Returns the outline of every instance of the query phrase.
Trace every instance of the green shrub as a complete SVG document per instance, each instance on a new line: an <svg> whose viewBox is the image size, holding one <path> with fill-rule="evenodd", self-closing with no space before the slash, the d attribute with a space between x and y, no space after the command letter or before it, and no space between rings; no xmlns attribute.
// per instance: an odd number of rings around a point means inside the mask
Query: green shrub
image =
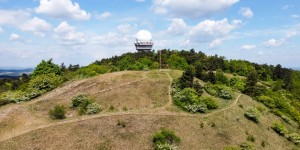
<svg viewBox="0 0 300 150"><path fill-rule="evenodd" d="M241 144L240 145L241 150L249 150L253 149L253 146L250 144L245 142Z"/></svg>
<svg viewBox="0 0 300 150"><path fill-rule="evenodd" d="M0 97L0 107L10 103L12 102L6 99L1 99Z"/></svg>
<svg viewBox="0 0 300 150"><path fill-rule="evenodd" d="M204 128L204 122L201 122L200 124L200 128Z"/></svg>
<svg viewBox="0 0 300 150"><path fill-rule="evenodd" d="M245 89L245 81L244 81L241 79L237 77L234 77L230 79L230 83L229 81L231 87L235 89L240 91L244 91Z"/></svg>
<svg viewBox="0 0 300 150"><path fill-rule="evenodd" d="M215 96L219 95L216 93L218 92L214 85L213 85L209 83L207 83L204 87L204 88L208 94Z"/></svg>
<svg viewBox="0 0 300 150"><path fill-rule="evenodd" d="M53 109L49 110L49 114L52 119L64 119L65 117L65 112L66 114L65 107L62 105L55 105Z"/></svg>
<svg viewBox="0 0 300 150"><path fill-rule="evenodd" d="M175 135L174 131L163 128L162 128L160 132L155 133L153 137L153 140L152 140L154 144L156 150L163 150L171 147L176 149L176 145L180 143L180 139L179 137Z"/></svg>
<svg viewBox="0 0 300 150"><path fill-rule="evenodd" d="M30 100L39 96L45 93L45 91L32 88L30 89L28 89L26 94L24 95Z"/></svg>
<svg viewBox="0 0 300 150"><path fill-rule="evenodd" d="M193 90L194 88L198 96L201 96L203 93L203 88L199 82L200 81L194 81L193 86Z"/></svg>
<svg viewBox="0 0 300 150"><path fill-rule="evenodd" d="M79 115L92 114L96 114L100 112L101 110L101 106L98 104L94 102L88 96L80 94L81 95L78 95L72 98L72 106L70 107L77 108L79 107L78 112Z"/></svg>
<svg viewBox="0 0 300 150"><path fill-rule="evenodd" d="M46 75L46 76L50 74L54 74L59 76L62 75L61 69L60 69L58 65L54 64L52 61L52 59L47 60L49 61L41 60L43 61L39 63L32 74L31 75L31 79L33 79L37 77L38 76L42 76Z"/></svg>
<svg viewBox="0 0 300 150"><path fill-rule="evenodd" d="M128 109L125 105L125 107L123 107L123 111L128 111Z"/></svg>
<svg viewBox="0 0 300 150"><path fill-rule="evenodd" d="M300 135L297 133L292 133L288 135L288 140L292 141L294 144L299 145L300 143Z"/></svg>
<svg viewBox="0 0 300 150"><path fill-rule="evenodd" d="M122 128L126 127L126 122L121 120L118 120L117 126L124 127Z"/></svg>
<svg viewBox="0 0 300 150"><path fill-rule="evenodd" d="M183 89L183 90L179 92L174 95L174 101L175 105L176 105L182 108L183 106L190 105L194 104L197 100L198 98L198 96L195 90L191 88L187 88Z"/></svg>
<svg viewBox="0 0 300 150"><path fill-rule="evenodd" d="M99 74L103 74L109 71L109 67L108 69L106 66L94 64L90 64L90 65L81 68L76 71L76 75L83 78L91 77Z"/></svg>
<svg viewBox="0 0 300 150"><path fill-rule="evenodd" d="M48 74L42 75L37 76L34 78L30 80L29 85L29 93L30 91L34 91L37 90L42 92L40 93L44 93L49 91L57 87L63 83L63 81L62 77L57 75L53 73Z"/></svg>
<svg viewBox="0 0 300 150"><path fill-rule="evenodd" d="M236 146L226 146L222 149L225 150L240 150L240 147Z"/></svg>
<svg viewBox="0 0 300 150"><path fill-rule="evenodd" d="M232 99L232 94L230 90L222 89L221 88L218 92L218 97L225 99Z"/></svg>
<svg viewBox="0 0 300 150"><path fill-rule="evenodd" d="M94 102L92 103L88 105L87 104L86 110L86 114L96 114L100 112L101 110L101 106Z"/></svg>
<svg viewBox="0 0 300 150"><path fill-rule="evenodd" d="M264 140L261 142L261 146L264 147L266 146L266 142Z"/></svg>
<svg viewBox="0 0 300 150"><path fill-rule="evenodd" d="M170 144L166 143L164 144L158 144L155 149L160 150L177 150L177 146L175 145Z"/></svg>
<svg viewBox="0 0 300 150"><path fill-rule="evenodd" d="M208 93L211 95L219 97L225 99L232 99L233 95L233 94L232 90L228 87L224 85L214 85L209 83L207 84L206 84L204 88L207 92Z"/></svg>
<svg viewBox="0 0 300 150"><path fill-rule="evenodd" d="M206 105L208 110L209 109L217 109L219 107L219 103L214 99L210 97L201 97L201 99Z"/></svg>
<svg viewBox="0 0 300 150"><path fill-rule="evenodd" d="M172 83L172 95L174 95L181 91L179 81L178 79L174 79Z"/></svg>
<svg viewBox="0 0 300 150"><path fill-rule="evenodd" d="M26 101L30 99L27 96L26 98L26 93L22 91L8 91L3 93L0 96L0 106L1 106L11 103L17 103L22 101Z"/></svg>
<svg viewBox="0 0 300 150"><path fill-rule="evenodd" d="M216 125L213 121L211 124L211 127L216 127Z"/></svg>
<svg viewBox="0 0 300 150"><path fill-rule="evenodd" d="M255 137L252 135L248 135L247 138L248 141L255 142Z"/></svg>
<svg viewBox="0 0 300 150"><path fill-rule="evenodd" d="M216 83L218 84L222 84L229 85L229 81L227 77L226 77L222 71L223 70L218 69L216 72Z"/></svg>
<svg viewBox="0 0 300 150"><path fill-rule="evenodd" d="M72 106L70 106L74 108L79 107L79 105L83 103L83 101L88 99L89 98L85 95L79 94L81 95L78 95L72 98Z"/></svg>
<svg viewBox="0 0 300 150"><path fill-rule="evenodd" d="M282 136L285 136L288 132L287 128L282 124L278 122L274 122L272 128L275 132Z"/></svg>
<svg viewBox="0 0 300 150"><path fill-rule="evenodd" d="M265 105L270 108L275 108L276 107L274 99L271 98L271 97L263 95L256 97L256 100L263 103Z"/></svg>
<svg viewBox="0 0 300 150"><path fill-rule="evenodd" d="M203 104L190 104L183 106L184 109L189 112L194 113L198 112L202 113L206 112L207 108L206 104L202 103Z"/></svg>
<svg viewBox="0 0 300 150"><path fill-rule="evenodd" d="M199 93L197 93L195 89L191 88L186 88L182 90L179 89L177 93L175 93L173 97L174 103L176 105L184 110L188 112L195 113L199 112L202 113L206 112L207 109L215 109L219 107L219 106L218 102L214 99L209 97L199 97ZM177 90L176 87L172 88Z"/></svg>
<svg viewBox="0 0 300 150"><path fill-rule="evenodd" d="M110 105L109 110L110 111L112 112L116 110L114 106L112 105Z"/></svg>
<svg viewBox="0 0 300 150"><path fill-rule="evenodd" d="M259 123L260 113L257 109L252 107L253 108L249 108L244 114L245 117L250 120L254 121L255 123Z"/></svg>
<svg viewBox="0 0 300 150"><path fill-rule="evenodd" d="M88 113L87 112L86 113L88 105L92 104L93 102L89 99L85 99L79 106L78 114L80 115L84 115Z"/></svg>
<svg viewBox="0 0 300 150"><path fill-rule="evenodd" d="M284 113L283 113L277 109L274 109L270 111L279 117L285 122L291 124L291 122L292 122L290 118L284 115Z"/></svg>

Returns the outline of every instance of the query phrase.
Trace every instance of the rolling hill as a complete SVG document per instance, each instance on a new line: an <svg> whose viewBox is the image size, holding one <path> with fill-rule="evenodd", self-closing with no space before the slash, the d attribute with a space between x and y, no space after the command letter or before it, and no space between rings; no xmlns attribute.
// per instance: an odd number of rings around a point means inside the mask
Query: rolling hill
<svg viewBox="0 0 300 150"><path fill-rule="evenodd" d="M34 69L32 68L28 68L26 69L0 69L0 79L3 78L10 78L14 79L17 78L24 73L26 74L30 74L32 73Z"/></svg>
<svg viewBox="0 0 300 150"><path fill-rule="evenodd" d="M236 91L232 100L217 99L224 104L218 109L210 111L204 114L192 114L184 112L172 104L171 87L172 80L177 78L181 75L182 71L170 70L163 70L161 71L125 71L105 74L85 79L69 81L62 86L31 101L17 104L10 104L0 108L0 145L1 149L153 149L152 137L155 132L164 127L172 130L182 139L177 149L209 149L238 148L242 145L250 145L255 149L287 149L298 148L291 142L274 132L271 128L273 121L280 121L280 118L269 112L267 107ZM75 110L70 107L72 98L79 94L85 94L91 96L96 102L102 106L102 110L99 114L78 116ZM67 118L63 120L51 120L47 112L56 104L61 104L67 107ZM259 125L245 118L244 113L249 107L259 107L262 114ZM295 129L295 124L284 124L290 129ZM252 140L248 139L252 136Z"/></svg>

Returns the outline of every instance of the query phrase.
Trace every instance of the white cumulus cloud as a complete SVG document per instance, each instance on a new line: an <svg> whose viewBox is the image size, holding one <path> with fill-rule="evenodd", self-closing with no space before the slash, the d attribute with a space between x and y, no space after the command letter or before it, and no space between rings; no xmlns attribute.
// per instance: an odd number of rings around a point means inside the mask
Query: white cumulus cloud
<svg viewBox="0 0 300 150"><path fill-rule="evenodd" d="M22 10L0 10L0 25L13 25L15 26L21 24L22 22L26 22L30 16L30 13L27 12Z"/></svg>
<svg viewBox="0 0 300 150"><path fill-rule="evenodd" d="M125 35L125 36L116 32L109 32L109 33L105 35L101 35L93 37L92 39L92 43L97 44L99 44L103 46L110 46L114 47L118 46L122 46L126 45L130 43L131 44L129 41L130 41L130 37Z"/></svg>
<svg viewBox="0 0 300 150"><path fill-rule="evenodd" d="M277 47L282 46L285 42L282 40L277 40L272 38L272 39L269 40L263 43L264 46L269 47Z"/></svg>
<svg viewBox="0 0 300 150"><path fill-rule="evenodd" d="M0 10L0 26L6 26L6 25L11 27L12 26L22 31L26 31L33 32L35 35L44 36L47 31L51 30L51 24L50 24L44 20L37 17L31 17L31 14L26 11L22 10Z"/></svg>
<svg viewBox="0 0 300 150"><path fill-rule="evenodd" d="M216 39L214 40L209 44L209 48L212 49L214 49L218 47L222 44L224 39Z"/></svg>
<svg viewBox="0 0 300 150"><path fill-rule="evenodd" d="M160 14L165 14L167 13L173 15L171 16L180 17L199 18L212 15L214 13L222 11L230 7L236 3L240 1L238 0L216 0L212 1L206 0L154 0L153 2L152 9L155 13Z"/></svg>
<svg viewBox="0 0 300 150"><path fill-rule="evenodd" d="M296 14L292 14L291 17L294 18L300 18L300 16Z"/></svg>
<svg viewBox="0 0 300 150"><path fill-rule="evenodd" d="M13 32L10 36L9 40L12 41L17 41L21 39L20 35L14 33Z"/></svg>
<svg viewBox="0 0 300 150"><path fill-rule="evenodd" d="M189 33L189 41L196 42L211 42L217 39L221 39L227 37L230 32L235 29L239 27L242 22L239 20L234 20L230 22L228 22L227 18L223 18L225 19L217 21L215 20L205 20L201 22L192 28ZM217 43L221 43L219 42L214 42Z"/></svg>
<svg viewBox="0 0 300 150"><path fill-rule="evenodd" d="M122 24L117 27L117 28L120 33L130 33L134 27L135 26L133 26L129 24Z"/></svg>
<svg viewBox="0 0 300 150"><path fill-rule="evenodd" d="M76 45L85 44L87 40L87 39L84 33L78 32L76 31L75 27L71 26L66 22L64 21L59 24L59 26L54 29L55 34L55 38L61 43L59 44L66 45Z"/></svg>
<svg viewBox="0 0 300 150"><path fill-rule="evenodd" d="M292 8L295 6L293 5L287 4L289 5L285 5L281 8L284 10L288 10L286 9Z"/></svg>
<svg viewBox="0 0 300 150"><path fill-rule="evenodd" d="M167 31L171 34L176 36L177 35L182 35L186 32L187 26L187 25L184 21L183 19L179 18L175 18L171 20L173 21L172 22L171 24L168 28Z"/></svg>
<svg viewBox="0 0 300 150"><path fill-rule="evenodd" d="M89 20L91 15L87 12L81 9L79 4L78 3L74 3L70 0L40 0L40 5L34 10L38 13L45 14L52 17L63 19L85 20Z"/></svg>
<svg viewBox="0 0 300 150"><path fill-rule="evenodd" d="M257 46L255 45L242 45L240 49L247 50L249 50L257 48Z"/></svg>
<svg viewBox="0 0 300 150"><path fill-rule="evenodd" d="M24 31L31 31L35 34L40 36L44 36L47 31L51 30L51 25L44 20L36 17L34 17L34 18L25 22L24 24L20 25L19 26L20 29Z"/></svg>
<svg viewBox="0 0 300 150"><path fill-rule="evenodd" d="M113 15L109 12L104 12L100 14L95 14L95 18L100 20L105 19Z"/></svg>
<svg viewBox="0 0 300 150"><path fill-rule="evenodd" d="M245 17L250 18L252 18L254 15L253 11L248 7L244 7L240 9L239 13Z"/></svg>

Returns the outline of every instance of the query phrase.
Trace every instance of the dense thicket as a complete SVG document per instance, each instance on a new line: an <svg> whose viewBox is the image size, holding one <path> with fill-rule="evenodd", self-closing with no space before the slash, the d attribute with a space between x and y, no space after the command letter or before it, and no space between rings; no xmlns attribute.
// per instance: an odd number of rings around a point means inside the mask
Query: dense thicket
<svg viewBox="0 0 300 150"><path fill-rule="evenodd" d="M216 55L212 56L206 56L202 51L196 52L192 49L189 51L182 50L180 51L174 50L170 50L162 49L161 52L161 60L162 68L185 70L191 65L195 67L195 76L200 79L207 81L216 82L216 75L213 71L219 70L219 71L247 77L251 72L255 71L257 79L263 81L269 82L270 81L282 81L280 88L286 89L292 91L295 87L296 83L293 80L293 76L297 76L292 69L284 68L279 64L275 66L272 65L252 63L248 61L242 60L226 60L225 57ZM120 56L114 56L111 58L103 59L99 61L95 61L94 64L103 65L113 69L114 70L136 70L155 69L159 69L160 56L160 52L156 53L153 51L149 53L127 53ZM228 82L223 80L222 82Z"/></svg>

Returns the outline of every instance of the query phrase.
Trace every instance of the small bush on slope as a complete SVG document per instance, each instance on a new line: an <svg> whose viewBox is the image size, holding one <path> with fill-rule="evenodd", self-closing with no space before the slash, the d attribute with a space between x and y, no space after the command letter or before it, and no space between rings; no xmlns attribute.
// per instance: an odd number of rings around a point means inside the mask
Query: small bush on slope
<svg viewBox="0 0 300 150"><path fill-rule="evenodd" d="M288 134L288 131L286 127L282 124L278 122L274 122L272 128L272 129L280 135L284 136Z"/></svg>
<svg viewBox="0 0 300 150"><path fill-rule="evenodd" d="M217 96L224 99L232 99L233 95L233 94L232 90L228 87L223 85L214 85L209 83L207 84L206 84L204 88L210 95Z"/></svg>
<svg viewBox="0 0 300 150"><path fill-rule="evenodd" d="M26 93L22 91L9 91L2 93L0 96L0 106L11 103L16 103L22 101L26 101L30 99L24 95L26 95Z"/></svg>
<svg viewBox="0 0 300 150"><path fill-rule="evenodd" d="M245 89L245 81L242 80L242 79L235 77L234 77L230 79L230 83L229 81L231 87L240 91L244 91Z"/></svg>
<svg viewBox="0 0 300 150"><path fill-rule="evenodd" d="M253 108L249 108L244 114L244 115L247 119L251 120L256 123L259 123L260 113L257 109L252 107Z"/></svg>
<svg viewBox="0 0 300 150"><path fill-rule="evenodd" d="M98 104L94 102L92 103L88 105L87 104L86 110L86 114L96 114L100 112L101 110L101 106Z"/></svg>
<svg viewBox="0 0 300 150"><path fill-rule="evenodd" d="M49 110L49 114L52 119L64 119L65 117L65 112L66 114L65 107L62 105L55 105L53 109Z"/></svg>
<svg viewBox="0 0 300 150"><path fill-rule="evenodd" d="M177 149L176 144L177 146L180 142L181 141L179 137L175 135L174 131L163 128L162 128L160 132L155 133L153 136L153 140L152 140L154 144L155 148L155 150L173 150Z"/></svg>
<svg viewBox="0 0 300 150"><path fill-rule="evenodd" d="M78 113L79 115L92 114L96 114L100 112L101 110L101 106L98 104L92 101L88 96L84 95L78 95L72 98L72 105L70 105L74 108L78 108Z"/></svg>
<svg viewBox="0 0 300 150"><path fill-rule="evenodd" d="M219 104L213 99L209 97L199 97L195 89L190 88L186 88L181 91L177 92L173 97L174 97L174 104L186 111L193 113L197 113L198 112L202 113L206 112L207 109L214 109L218 108Z"/></svg>
<svg viewBox="0 0 300 150"><path fill-rule="evenodd" d="M300 143L300 135L297 133L292 133L288 135L288 140L292 141L294 144L299 145Z"/></svg>
<svg viewBox="0 0 300 150"><path fill-rule="evenodd" d="M72 98L72 103L71 107L74 108L79 107L79 105L83 103L83 101L87 99L87 96L82 94L80 94Z"/></svg>

